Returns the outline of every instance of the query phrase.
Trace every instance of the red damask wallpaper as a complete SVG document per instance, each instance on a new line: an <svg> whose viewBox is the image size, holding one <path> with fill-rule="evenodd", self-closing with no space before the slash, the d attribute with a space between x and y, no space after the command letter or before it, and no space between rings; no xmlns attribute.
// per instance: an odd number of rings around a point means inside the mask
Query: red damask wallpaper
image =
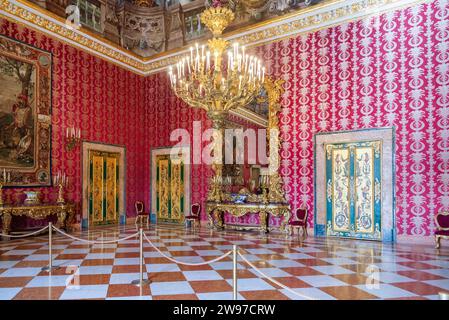
<svg viewBox="0 0 449 320"><path fill-rule="evenodd" d="M285 80L285 89L280 116L282 138L281 169L287 195L293 209L304 203L313 213L313 135L318 132L395 126L396 130L396 219L398 235L430 236L434 228L433 216L439 210L449 208L449 22L449 0L436 0L432 2L319 31L257 48L256 52L265 62L270 74ZM53 139L53 169L65 171L71 179L68 198L76 201L80 200L81 180L80 149L66 153L63 139L66 126L81 126L84 140L124 145L127 151L127 215L134 215L133 203L137 199L144 199L148 208L150 204L150 153L152 148L171 146L169 135L173 129L184 128L191 132L193 120L200 120L204 128L211 126L204 111L189 108L172 94L164 73L143 78L61 43L0 19L0 29L2 33L50 51L54 54ZM204 202L211 169L206 165L193 165L192 170L192 202ZM19 197L21 189L11 189L6 192L9 199ZM48 188L43 191L45 198L52 198L56 191ZM310 225L314 218L310 215Z"/></svg>
<svg viewBox="0 0 449 320"><path fill-rule="evenodd" d="M283 142L281 153L282 160L281 169L287 195L294 209L304 202L312 213L314 188L313 181L313 135L318 132L395 126L396 130L396 216L398 235L430 236L434 228L434 214L439 210L449 207L449 26L449 1L441 0L377 16L266 45L257 49L256 53L265 62L270 74L285 80L285 93L282 99L280 118ZM168 145L167 139L169 130L180 123L185 126L190 126L190 119L204 118L204 113L189 110L168 91L164 76L156 75L146 79L148 107L151 101L156 101L157 120L150 111L150 127L157 125L157 134L152 139L151 146ZM204 201L206 177L210 172L201 166L193 170L193 201ZM313 226L313 216L309 214L309 223Z"/></svg>
<svg viewBox="0 0 449 320"><path fill-rule="evenodd" d="M449 206L449 134L448 110L449 58L449 5L447 0L440 0L346 24L262 47L257 51L269 67L269 73L284 79L286 92L283 97L281 117L282 133L284 141L282 151L282 171L291 205L295 208L304 203L313 211L313 135L318 132L396 126L396 216L398 234L424 236L432 234L434 227L434 213Z"/></svg>
<svg viewBox="0 0 449 320"><path fill-rule="evenodd" d="M82 185L81 176L81 148L79 147L70 152L66 151L64 138L66 127L74 127L82 129L82 140L118 145L126 147L126 207L129 215L134 215L134 200L144 198L143 179L145 163L144 151L146 146L142 138L145 133L145 115L142 111L142 101L145 79L141 77L86 53L55 40L5 20L0 20L0 33L51 52L53 56L53 91L52 126L52 164L53 172L61 171L66 173L70 183L66 195L67 199L80 202ZM6 189L4 197L9 201L21 201L22 191L31 189L18 188L16 189ZM40 188L44 201L55 200L57 192L55 188ZM14 218L13 225L23 227L25 223L24 219ZM28 220L27 226L37 225L47 222ZM78 222L80 217L78 208Z"/></svg>
<svg viewBox="0 0 449 320"><path fill-rule="evenodd" d="M180 128L185 129L192 133L194 121L201 121L202 131L211 127L211 123L204 111L200 109L193 109L189 107L179 99L175 97L170 88L168 80L165 73L161 73L145 78L145 103L144 107L145 119L145 127L146 133L144 139L147 147L145 153L145 182L144 180L145 200L149 209L151 196L150 189L151 184L150 177L151 148L170 147L177 143L170 141L170 133L174 130ZM204 164L195 164L191 166L191 203L199 202L202 203L206 200L207 194L207 186L209 178L213 173L210 167Z"/></svg>

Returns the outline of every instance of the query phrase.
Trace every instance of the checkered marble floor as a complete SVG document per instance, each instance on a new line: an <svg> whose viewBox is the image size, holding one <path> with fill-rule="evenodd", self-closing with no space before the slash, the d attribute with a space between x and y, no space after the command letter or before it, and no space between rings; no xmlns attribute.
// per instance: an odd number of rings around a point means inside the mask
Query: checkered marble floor
<svg viewBox="0 0 449 320"><path fill-rule="evenodd" d="M144 230L150 240L166 254L178 260L195 263L211 260L227 252L235 244L243 251L248 260L269 276L302 295L315 299L438 299L438 292L449 292L449 251L445 242L439 252L430 245L393 245L364 241L316 238L312 237L301 243L296 237L288 238L279 234L264 235L257 232L212 231L203 226L198 232L175 226L160 225ZM0 241L0 299L208 299L221 300L232 299L232 257L204 266L187 266L173 263L162 257L147 243L143 244L146 270L145 276L151 280L151 284L140 288L129 283L138 278L139 266L139 242L137 238L124 241L117 244L91 245L54 235L54 265L60 266L50 274L40 269L47 264L48 257L47 234L26 239ZM302 299L290 292L265 279L239 259L238 268L238 281L239 299ZM130 226L97 228L72 234L78 237L91 240L110 240L124 237L137 231Z"/></svg>

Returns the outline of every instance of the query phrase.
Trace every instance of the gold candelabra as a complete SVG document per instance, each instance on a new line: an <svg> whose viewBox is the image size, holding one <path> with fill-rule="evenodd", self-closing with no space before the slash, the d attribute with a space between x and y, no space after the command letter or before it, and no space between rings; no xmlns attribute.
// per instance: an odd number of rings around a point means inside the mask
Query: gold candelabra
<svg viewBox="0 0 449 320"><path fill-rule="evenodd" d="M76 129L73 127L71 127L66 129L66 149L69 151L73 150L81 141L81 131L80 129Z"/></svg>
<svg viewBox="0 0 449 320"><path fill-rule="evenodd" d="M11 173L9 170L8 173L4 167L3 172L3 174L1 179L0 180L0 206L2 206L4 205L3 198L3 186L11 182Z"/></svg>
<svg viewBox="0 0 449 320"><path fill-rule="evenodd" d="M3 206L4 202L3 204L3 185L1 181L0 184L0 206Z"/></svg>
<svg viewBox="0 0 449 320"><path fill-rule="evenodd" d="M214 172L215 171L216 175L212 176L210 180L209 187L208 200L219 202L221 201L223 197L222 182L222 175L218 176L217 173L218 172L222 173L215 168Z"/></svg>
<svg viewBox="0 0 449 320"><path fill-rule="evenodd" d="M63 204L65 203L64 194L64 188L67 187L68 180L66 174L64 173L58 172L56 176L53 177L53 181L54 185L58 186L58 194L57 203L59 204Z"/></svg>
<svg viewBox="0 0 449 320"><path fill-rule="evenodd" d="M260 187L262 190L262 202L264 203L268 203L269 201L269 192L268 192L270 181L270 177L266 175L262 175L261 177L260 175Z"/></svg>

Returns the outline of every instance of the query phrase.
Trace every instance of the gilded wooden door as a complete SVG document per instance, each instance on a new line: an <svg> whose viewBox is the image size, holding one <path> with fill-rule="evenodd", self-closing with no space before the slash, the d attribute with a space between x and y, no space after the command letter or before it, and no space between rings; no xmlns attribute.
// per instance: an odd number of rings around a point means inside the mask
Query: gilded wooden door
<svg viewBox="0 0 449 320"><path fill-rule="evenodd" d="M357 238L362 239L381 240L381 141L364 141L358 142L331 144L326 144L326 176L327 186L326 190L327 212L327 235L331 236Z"/></svg>
<svg viewBox="0 0 449 320"><path fill-rule="evenodd" d="M119 154L96 151L90 151L89 156L90 165L89 168L89 186L88 190L89 198L89 220L91 225L114 224L118 223L119 213Z"/></svg>
<svg viewBox="0 0 449 320"><path fill-rule="evenodd" d="M156 202L157 218L159 222L179 223L183 223L184 219L184 215L183 211L184 205L184 164L180 161L172 161L169 155L159 155L156 161L157 165L156 172Z"/></svg>

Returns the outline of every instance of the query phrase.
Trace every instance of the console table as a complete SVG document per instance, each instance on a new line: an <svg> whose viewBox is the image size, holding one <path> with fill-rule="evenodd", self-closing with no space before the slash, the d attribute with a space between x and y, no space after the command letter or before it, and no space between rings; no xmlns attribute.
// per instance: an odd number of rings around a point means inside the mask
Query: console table
<svg viewBox="0 0 449 320"><path fill-rule="evenodd" d="M260 222L260 226L251 227L245 226L244 229L256 228L266 233L269 232L268 219L268 215L271 214L275 216L283 216L284 218L282 221L280 229L287 232L286 227L291 216L290 207L288 204L282 203L229 203L206 202L206 209L210 228L223 229L225 226L223 214L227 212L235 217L240 217L250 213L258 213Z"/></svg>
<svg viewBox="0 0 449 320"><path fill-rule="evenodd" d="M73 220L75 212L75 207L73 203L52 204L48 204L42 203L44 204L24 205L26 204L12 205L4 205L0 206L0 215L2 219L2 225L3 227L2 234L9 234L12 216L26 216L36 220L40 220L52 215L57 215L58 220L55 226L59 228L64 228L68 231L70 231L70 224Z"/></svg>

